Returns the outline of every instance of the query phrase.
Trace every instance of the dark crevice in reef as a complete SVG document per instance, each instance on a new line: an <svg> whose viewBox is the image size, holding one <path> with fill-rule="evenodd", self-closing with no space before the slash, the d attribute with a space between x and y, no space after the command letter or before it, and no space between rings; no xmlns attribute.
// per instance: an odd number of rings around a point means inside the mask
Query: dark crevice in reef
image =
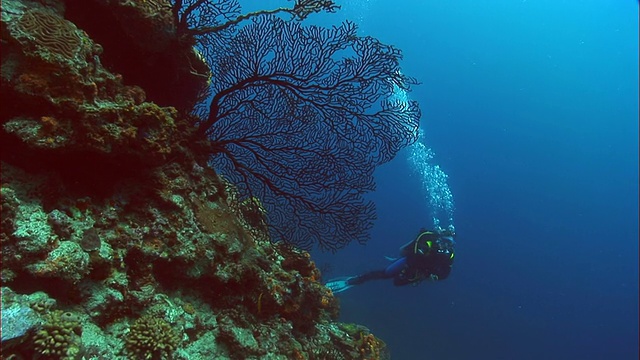
<svg viewBox="0 0 640 360"><path fill-rule="evenodd" d="M65 18L74 23L88 34L94 41L102 46L104 51L100 58L103 66L112 72L122 74L125 85L137 85L144 89L148 100L162 106L173 106L179 110L186 111L190 110L203 84L203 78L192 75L190 65L197 68L197 64L192 64L186 55L189 45L182 45L173 34L167 34L163 40L168 42L163 49L156 51L142 48L132 36L131 32L124 29L120 22L125 21L114 16L112 7L103 5L96 1L86 0L72 0L67 2Z"/></svg>
<svg viewBox="0 0 640 360"><path fill-rule="evenodd" d="M98 201L110 198L114 195L120 186L127 186L129 194L143 191L144 185L151 182L149 170L142 160L126 156L111 156L94 152L78 151L68 151L45 149L35 149L30 147L21 140L12 135L2 132L0 136L0 160L5 163L14 166L34 175L46 175L48 179L46 196L44 205L57 203L61 197L81 198L88 197Z"/></svg>
<svg viewBox="0 0 640 360"><path fill-rule="evenodd" d="M14 88L15 84L8 80L2 79L0 89L0 127L15 117L30 118L39 118L43 114L55 112L56 107L42 97L34 96L30 96L26 94L16 92ZM4 152L7 147L4 143L4 138L0 146ZM9 52L10 46L2 48L2 53ZM2 60L4 63L4 54ZM1 133L6 134L3 130Z"/></svg>
<svg viewBox="0 0 640 360"><path fill-rule="evenodd" d="M38 291L44 291L51 297L62 303L71 303L76 302L80 299L80 294L77 289L70 283L58 278L37 278L26 273L22 272L17 274L10 284L3 285L3 286L10 285L13 291L20 294L29 294Z"/></svg>

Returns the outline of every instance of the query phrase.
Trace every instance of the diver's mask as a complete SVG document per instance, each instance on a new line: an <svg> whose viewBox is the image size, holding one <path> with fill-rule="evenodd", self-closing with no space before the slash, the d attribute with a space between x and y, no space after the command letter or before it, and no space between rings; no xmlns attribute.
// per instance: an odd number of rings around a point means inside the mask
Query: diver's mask
<svg viewBox="0 0 640 360"><path fill-rule="evenodd" d="M442 236L435 242L436 248L438 253L449 254L453 253L455 248L455 241L452 236Z"/></svg>

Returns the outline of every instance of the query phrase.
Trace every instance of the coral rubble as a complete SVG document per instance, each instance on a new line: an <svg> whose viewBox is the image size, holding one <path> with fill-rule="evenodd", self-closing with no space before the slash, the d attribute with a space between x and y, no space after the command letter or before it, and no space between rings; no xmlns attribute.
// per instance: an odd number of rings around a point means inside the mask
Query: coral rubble
<svg viewBox="0 0 640 360"><path fill-rule="evenodd" d="M173 47L171 19L164 12L169 4L161 1L54 1L5 0L2 4L2 75L0 119L1 168L2 342L3 358L74 359L377 359L386 357L384 344L363 327L337 323L338 301L320 282L320 273L306 251L268 241L258 200L237 201L232 187L207 166L207 159L189 146L189 122L183 110L197 101L196 95L206 83L199 74L206 74L190 47ZM112 29L100 29L91 22L102 17L113 20ZM122 54L134 54L135 67L126 67ZM154 56L163 61L146 67L141 58ZM185 89L172 103L167 88ZM158 91L157 82L167 85ZM104 32L113 31L111 39Z"/></svg>

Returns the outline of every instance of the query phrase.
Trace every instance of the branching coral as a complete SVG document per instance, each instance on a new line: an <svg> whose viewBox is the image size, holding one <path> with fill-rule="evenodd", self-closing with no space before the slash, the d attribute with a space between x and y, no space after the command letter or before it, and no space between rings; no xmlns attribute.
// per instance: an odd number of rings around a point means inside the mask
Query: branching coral
<svg viewBox="0 0 640 360"><path fill-rule="evenodd" d="M240 14L240 8L237 0L226 0L214 2L203 0L176 0L173 6L173 10L176 24L178 24L178 32L193 35L201 35L209 33L217 33L236 25L245 20L257 17L261 15L272 14L286 13L296 20L305 20L310 14L324 11L329 12L334 12L341 7L337 5L331 0L297 0L293 7L282 7L269 10L261 10L244 14ZM192 26L196 18L205 18L208 23L197 26ZM215 19L224 19L223 21Z"/></svg>
<svg viewBox="0 0 640 360"><path fill-rule="evenodd" d="M199 119L196 137L209 137L209 147L202 150L210 153L213 166L239 190L241 200L257 197L266 210L265 215L272 240L288 242L307 249L316 246L328 250L337 250L352 241L363 243L367 241L375 214L373 203L364 199L364 194L374 188L373 172L375 167L392 159L401 148L415 141L420 113L419 105L413 101L396 101L388 96L397 89L408 91L415 80L402 74L399 67L401 52L370 37L358 37L356 24L349 22L330 29L313 26L308 27L273 16L263 16L242 27L227 41L225 36L202 36L203 52L217 78L211 85L209 101L197 107L195 113Z"/></svg>

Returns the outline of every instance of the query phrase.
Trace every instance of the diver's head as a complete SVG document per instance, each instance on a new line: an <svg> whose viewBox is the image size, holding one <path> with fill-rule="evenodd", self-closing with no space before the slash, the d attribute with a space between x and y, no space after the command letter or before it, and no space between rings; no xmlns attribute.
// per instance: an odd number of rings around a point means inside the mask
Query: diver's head
<svg viewBox="0 0 640 360"><path fill-rule="evenodd" d="M436 249L438 253L442 253L449 254L454 252L455 250L455 241L453 237L454 236L448 235L446 236L442 236L437 239L435 243L435 249Z"/></svg>

